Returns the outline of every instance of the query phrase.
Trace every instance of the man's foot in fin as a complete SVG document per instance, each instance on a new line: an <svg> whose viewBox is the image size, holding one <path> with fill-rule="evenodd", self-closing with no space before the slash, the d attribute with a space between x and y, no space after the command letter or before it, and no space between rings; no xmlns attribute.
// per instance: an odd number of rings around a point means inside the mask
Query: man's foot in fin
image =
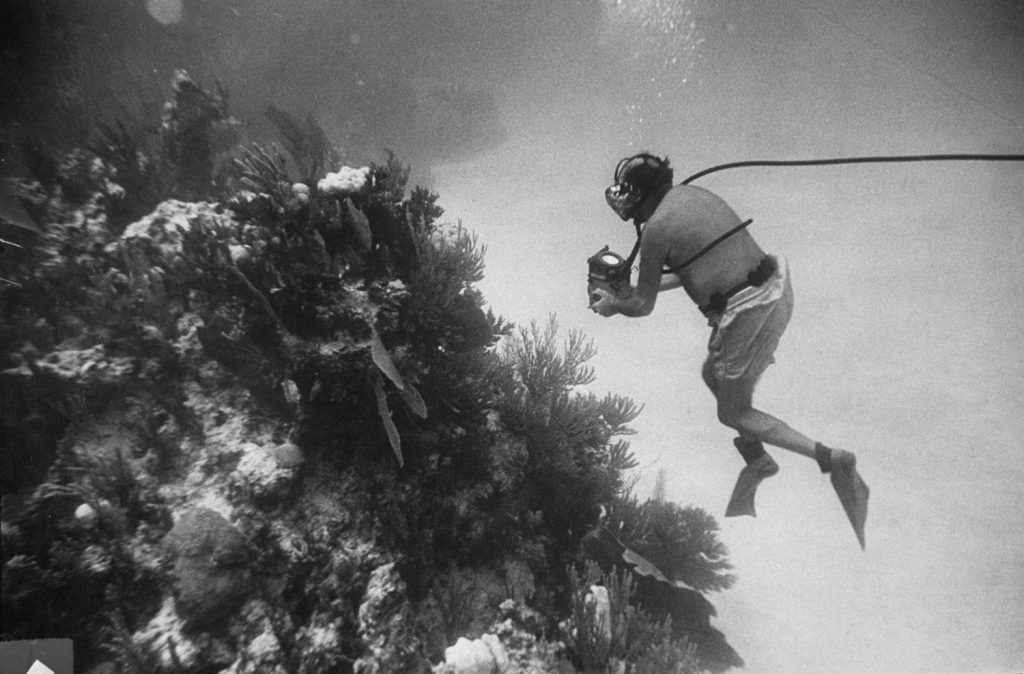
<svg viewBox="0 0 1024 674"><path fill-rule="evenodd" d="M870 490L859 474L856 468L856 457L853 453L843 450L826 448L819 443L815 451L815 457L822 471L829 474L832 484L854 530L862 549L865 549L865 535L864 530L867 514Z"/></svg>
<svg viewBox="0 0 1024 674"><path fill-rule="evenodd" d="M778 473L779 467L772 457L757 443L760 448L758 457L748 461L747 465L741 470L728 504L725 516L730 517L745 515L756 517L755 502L756 491L761 481ZM734 442L740 452L746 459L751 453L751 443L737 437Z"/></svg>

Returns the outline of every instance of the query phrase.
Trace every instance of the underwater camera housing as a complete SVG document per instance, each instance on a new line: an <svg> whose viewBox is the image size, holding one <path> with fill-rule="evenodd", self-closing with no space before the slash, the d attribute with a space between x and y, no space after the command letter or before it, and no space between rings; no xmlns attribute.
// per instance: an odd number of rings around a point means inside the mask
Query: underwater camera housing
<svg viewBox="0 0 1024 674"><path fill-rule="evenodd" d="M607 291L620 298L627 296L630 292L630 266L623 257L611 251L607 245L587 259L588 267L588 294L591 304L600 299L594 291L599 288Z"/></svg>

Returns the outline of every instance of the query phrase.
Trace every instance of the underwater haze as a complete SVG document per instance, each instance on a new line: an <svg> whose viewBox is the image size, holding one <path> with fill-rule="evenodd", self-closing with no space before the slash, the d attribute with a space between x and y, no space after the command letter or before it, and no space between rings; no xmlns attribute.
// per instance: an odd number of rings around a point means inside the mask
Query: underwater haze
<svg viewBox="0 0 1024 674"><path fill-rule="evenodd" d="M1024 444L1024 269L1024 166L1019 163L890 164L822 168L738 169L698 180L730 202L764 249L789 258L796 297L795 315L754 401L813 438L858 452L860 471L872 489L866 552L861 552L825 477L812 462L777 449L781 473L760 488L757 519L722 517L741 462L699 376L709 329L683 293L664 293L647 319L599 318L585 309L585 259L606 243L625 255L634 233L605 206L601 194L618 159L643 149L671 157L678 180L714 164L743 160L953 152L1022 153L1024 147L1024 3L747 1L609 2L596 32L585 30L576 50L554 43L548 64L511 83L503 107L511 140L483 157L432 169L446 209L474 226L489 249L485 293L496 309L521 322L557 311L561 323L593 334L598 351L596 389L617 391L646 405L631 443L645 467L643 487L664 469L668 498L705 507L718 517L740 581L716 598L719 625L744 658L747 671L758 673L1020 672L1024 666Z"/></svg>
<svg viewBox="0 0 1024 674"><path fill-rule="evenodd" d="M595 392L627 395L645 406L630 442L643 467L638 490L649 493L662 469L668 499L705 508L718 518L739 582L714 598L719 627L753 673L1024 672L1024 321L1024 162L958 162L729 170L697 181L729 201L764 249L789 259L796 298L794 317L754 402L821 442L855 451L872 496L863 553L826 479L811 461L775 450L782 472L760 488L757 518L723 518L741 462L699 376L710 329L683 293L665 293L647 319L600 318L586 308L586 259L605 244L625 255L633 244L633 229L605 206L603 194L618 159L643 150L670 157L678 180L712 165L741 160L942 153L1024 153L1024 3L1019 0L861 0L423 0L150 0L44 3L53 21L4 28L18 44L45 37L48 47L4 77L21 95L0 104L6 127L71 140L82 133L65 111L76 108L108 121L160 101L176 67L224 88L249 140L273 137L267 106L316 119L350 164L384 161L389 150L413 166L412 181L439 192L446 219L462 221L486 247L486 277L480 285L492 310L521 325L556 315L563 330L582 329L597 347Z"/></svg>

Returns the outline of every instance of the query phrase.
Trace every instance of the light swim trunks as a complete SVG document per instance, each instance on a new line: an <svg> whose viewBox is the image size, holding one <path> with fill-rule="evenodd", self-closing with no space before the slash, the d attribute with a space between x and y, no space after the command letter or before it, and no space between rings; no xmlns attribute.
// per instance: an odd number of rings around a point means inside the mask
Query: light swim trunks
<svg viewBox="0 0 1024 674"><path fill-rule="evenodd" d="M708 347L709 354L705 367L719 381L757 380L774 360L774 353L791 317L793 308L793 295L787 262L783 256L770 256L775 263L776 268L773 274L760 285L745 288L730 297L723 311L708 313L709 323L713 328Z"/></svg>

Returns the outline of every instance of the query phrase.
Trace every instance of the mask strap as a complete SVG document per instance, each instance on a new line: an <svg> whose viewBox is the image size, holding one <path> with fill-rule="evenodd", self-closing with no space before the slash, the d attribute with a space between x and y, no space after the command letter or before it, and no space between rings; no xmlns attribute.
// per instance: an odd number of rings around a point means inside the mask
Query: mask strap
<svg viewBox="0 0 1024 674"><path fill-rule="evenodd" d="M616 183L620 182L620 174L626 165L635 160L642 160L643 163L653 162L659 166L662 164L663 160L649 153L639 153L632 156L624 158L617 164L613 178Z"/></svg>
<svg viewBox="0 0 1024 674"><path fill-rule="evenodd" d="M622 170L626 164L636 157L627 157L620 160L616 166L613 177L613 181L616 185L620 183L620 175Z"/></svg>

